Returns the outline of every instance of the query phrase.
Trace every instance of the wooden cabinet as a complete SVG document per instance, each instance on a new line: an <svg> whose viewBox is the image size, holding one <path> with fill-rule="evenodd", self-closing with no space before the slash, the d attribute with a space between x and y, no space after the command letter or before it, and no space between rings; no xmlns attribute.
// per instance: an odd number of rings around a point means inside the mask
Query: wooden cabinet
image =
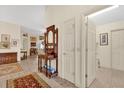
<svg viewBox="0 0 124 93"><path fill-rule="evenodd" d="M10 53L0 53L0 66L2 64L6 64L13 63L17 62L17 53L16 52L12 52Z"/></svg>

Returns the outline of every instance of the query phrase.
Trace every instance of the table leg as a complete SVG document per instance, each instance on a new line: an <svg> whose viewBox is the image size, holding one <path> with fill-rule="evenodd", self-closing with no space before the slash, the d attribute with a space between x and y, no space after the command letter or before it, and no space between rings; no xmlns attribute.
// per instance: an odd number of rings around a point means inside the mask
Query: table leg
<svg viewBox="0 0 124 93"><path fill-rule="evenodd" d="M48 72L47 65L48 67L47 62L47 58L45 58L46 70L46 77L48 74Z"/></svg>
<svg viewBox="0 0 124 93"><path fill-rule="evenodd" d="M49 66L51 69L51 60L49 58ZM49 78L51 78L51 76L50 74ZM51 71L50 73L51 75Z"/></svg>
<svg viewBox="0 0 124 93"><path fill-rule="evenodd" d="M42 57L40 63L41 73L42 71Z"/></svg>
<svg viewBox="0 0 124 93"><path fill-rule="evenodd" d="M39 57L38 59L38 72L39 70Z"/></svg>

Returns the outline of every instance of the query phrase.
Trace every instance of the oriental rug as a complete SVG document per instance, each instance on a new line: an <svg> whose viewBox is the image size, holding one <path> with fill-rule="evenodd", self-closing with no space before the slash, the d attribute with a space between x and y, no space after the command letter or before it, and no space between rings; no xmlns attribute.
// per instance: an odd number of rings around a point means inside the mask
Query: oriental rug
<svg viewBox="0 0 124 93"><path fill-rule="evenodd" d="M31 74L26 75L18 78L7 80L7 87L10 88L50 88L50 87L40 76L35 73L31 73Z"/></svg>

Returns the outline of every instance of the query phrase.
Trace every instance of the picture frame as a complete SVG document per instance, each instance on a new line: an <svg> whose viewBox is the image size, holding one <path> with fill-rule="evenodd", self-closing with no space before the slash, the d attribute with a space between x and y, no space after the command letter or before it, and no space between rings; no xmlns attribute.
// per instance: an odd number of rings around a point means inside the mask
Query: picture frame
<svg viewBox="0 0 124 93"><path fill-rule="evenodd" d="M36 42L31 42L31 47L36 47Z"/></svg>
<svg viewBox="0 0 124 93"><path fill-rule="evenodd" d="M26 33L23 34L24 37L28 37L28 34Z"/></svg>
<svg viewBox="0 0 124 93"><path fill-rule="evenodd" d="M30 39L31 42L36 42L37 40L37 38L33 36L31 36Z"/></svg>
<svg viewBox="0 0 124 93"><path fill-rule="evenodd" d="M10 42L0 42L0 49L10 49Z"/></svg>
<svg viewBox="0 0 124 93"><path fill-rule="evenodd" d="M13 47L17 47L18 45L18 39L12 39L11 42L11 46Z"/></svg>
<svg viewBox="0 0 124 93"><path fill-rule="evenodd" d="M46 38L43 36L39 36L39 40L44 40Z"/></svg>
<svg viewBox="0 0 124 93"><path fill-rule="evenodd" d="M108 45L108 33L104 33L100 34L100 46L104 46Z"/></svg>
<svg viewBox="0 0 124 93"><path fill-rule="evenodd" d="M1 34L1 42L10 42L10 35L8 34Z"/></svg>

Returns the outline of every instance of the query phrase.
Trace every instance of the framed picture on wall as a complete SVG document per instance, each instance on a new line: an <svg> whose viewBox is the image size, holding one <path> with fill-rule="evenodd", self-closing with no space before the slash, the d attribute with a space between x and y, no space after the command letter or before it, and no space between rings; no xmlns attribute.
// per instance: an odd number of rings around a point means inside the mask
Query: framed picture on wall
<svg viewBox="0 0 124 93"><path fill-rule="evenodd" d="M10 42L10 35L8 34L1 34L1 42Z"/></svg>
<svg viewBox="0 0 124 93"><path fill-rule="evenodd" d="M46 38L43 36L39 36L39 40L44 40Z"/></svg>
<svg viewBox="0 0 124 93"><path fill-rule="evenodd" d="M104 33L100 34L100 46L103 46L108 45L108 33Z"/></svg>
<svg viewBox="0 0 124 93"><path fill-rule="evenodd" d="M10 43L8 42L0 42L0 49L9 49L10 47Z"/></svg>
<svg viewBox="0 0 124 93"><path fill-rule="evenodd" d="M31 42L36 42L37 40L37 38L33 36L31 36L30 39Z"/></svg>
<svg viewBox="0 0 124 93"><path fill-rule="evenodd" d="M31 42L31 47L36 47L36 42Z"/></svg>
<svg viewBox="0 0 124 93"><path fill-rule="evenodd" d="M11 46L13 47L17 47L18 43L18 39L12 39L11 42Z"/></svg>

